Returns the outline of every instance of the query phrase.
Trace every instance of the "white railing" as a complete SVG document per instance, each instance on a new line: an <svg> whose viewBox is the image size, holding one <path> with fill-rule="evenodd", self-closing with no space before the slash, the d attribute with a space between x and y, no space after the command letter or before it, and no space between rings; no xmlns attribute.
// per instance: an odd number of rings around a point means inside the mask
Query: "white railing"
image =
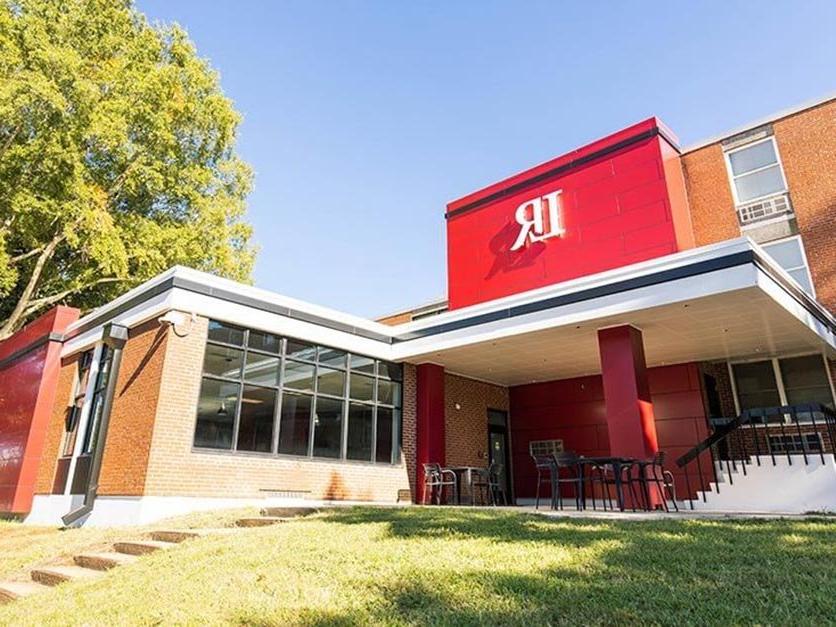
<svg viewBox="0 0 836 627"><path fill-rule="evenodd" d="M792 214L792 209L787 194L784 193L738 206L737 211L740 224L744 226L757 222L774 218L784 215Z"/></svg>

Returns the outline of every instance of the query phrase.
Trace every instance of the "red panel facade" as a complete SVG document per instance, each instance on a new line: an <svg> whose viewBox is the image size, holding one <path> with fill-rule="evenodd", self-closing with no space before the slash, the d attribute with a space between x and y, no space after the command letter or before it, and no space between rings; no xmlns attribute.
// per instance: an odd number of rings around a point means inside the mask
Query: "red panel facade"
<svg viewBox="0 0 836 627"><path fill-rule="evenodd" d="M565 449L589 456L610 454L610 433L608 428L603 379L600 375L517 386L510 389L512 458L515 495L521 498L534 497L536 472L529 453L529 442L536 440L562 439ZM699 367L692 363L652 368L647 370L650 397L654 407L656 431L659 449L667 453L666 467L675 474L678 495L682 497L687 494L684 477L675 464L675 460L708 435ZM704 472L710 472L711 461L703 465ZM692 489L696 487L696 482L692 481Z"/></svg>
<svg viewBox="0 0 836 627"><path fill-rule="evenodd" d="M446 444L445 431L445 376L443 367L430 363L418 365L416 371L416 502L423 503L424 493L424 463L436 463L444 465Z"/></svg>
<svg viewBox="0 0 836 627"><path fill-rule="evenodd" d="M447 206L448 292L451 310L683 250L694 245L678 152L666 138L671 136L656 118L650 119L451 203Z"/></svg>
<svg viewBox="0 0 836 627"><path fill-rule="evenodd" d="M25 513L30 509L47 426L54 402L60 361L61 343L50 339L50 333L62 333L69 324L78 318L78 310L65 307L57 307L25 327L16 334L0 344L0 512Z"/></svg>

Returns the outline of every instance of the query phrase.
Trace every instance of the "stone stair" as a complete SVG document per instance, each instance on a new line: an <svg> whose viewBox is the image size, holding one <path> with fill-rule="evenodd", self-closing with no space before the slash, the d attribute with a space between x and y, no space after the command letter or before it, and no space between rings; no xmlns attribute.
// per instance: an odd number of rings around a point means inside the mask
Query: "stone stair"
<svg viewBox="0 0 836 627"><path fill-rule="evenodd" d="M106 571L121 565L130 564L143 556L157 551L170 549L187 540L211 534L233 533L237 530L233 527L213 529L167 529L151 531L146 539L118 541L112 544L113 551L79 553L74 556L72 565L45 566L33 569L30 573L32 581L10 582L0 582L0 604L10 602L46 591L52 587L69 581L94 580L105 575ZM236 521L236 528L259 527L273 525L318 512L320 508L299 506L297 507L270 507L262 509L259 516L241 518Z"/></svg>

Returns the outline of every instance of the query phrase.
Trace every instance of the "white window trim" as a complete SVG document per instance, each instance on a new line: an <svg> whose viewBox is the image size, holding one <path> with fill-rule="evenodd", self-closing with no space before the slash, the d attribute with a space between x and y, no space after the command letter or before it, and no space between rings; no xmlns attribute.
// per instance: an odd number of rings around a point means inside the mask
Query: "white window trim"
<svg viewBox="0 0 836 627"><path fill-rule="evenodd" d="M799 233L791 236L763 243L760 247L763 247L765 252L770 253L766 248L774 244L779 244L794 239L798 241L803 258L807 276L811 289L810 295L814 298L816 297L816 290L810 268L809 261L803 239ZM787 269L780 266L789 274L790 270ZM792 270L796 270L802 266L798 266ZM755 223L760 225L763 223Z"/></svg>
<svg viewBox="0 0 836 627"><path fill-rule="evenodd" d="M830 390L832 400L836 403L836 392L826 356L820 353L800 352L771 357L765 356L758 357L758 356L730 361L727 361L727 367L730 380L735 408L737 415L740 416L741 410L734 374L733 366L738 364L767 361L771 361L776 381L780 401L782 406L788 405L786 393L782 375L781 376L779 361L785 359L815 355L819 355L822 360ZM785 417L785 421L789 421L789 417ZM754 427L758 425L748 425Z"/></svg>
<svg viewBox="0 0 836 627"><path fill-rule="evenodd" d="M734 202L736 207L753 203L772 197L788 193L788 186L780 153L774 134L767 137L739 146L724 152L724 157L728 179ZM735 178L752 174L770 167L774 167L774 164L755 169L741 175L734 175L731 164L730 155L735 153L765 142L771 142L772 143L783 184L783 191L773 192L744 201L740 201L735 184Z"/></svg>

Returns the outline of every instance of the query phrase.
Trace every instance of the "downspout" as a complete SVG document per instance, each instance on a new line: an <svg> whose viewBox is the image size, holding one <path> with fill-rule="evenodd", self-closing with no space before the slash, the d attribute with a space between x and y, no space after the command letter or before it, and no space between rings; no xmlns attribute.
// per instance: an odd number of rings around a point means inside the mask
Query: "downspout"
<svg viewBox="0 0 836 627"><path fill-rule="evenodd" d="M112 353L108 378L102 410L92 454L91 463L83 504L78 508L63 516L62 521L66 527L71 525L92 512L97 493L99 479L111 412L119 373L123 348L128 338L128 328L119 324L108 323L103 330L103 342L111 349Z"/></svg>

